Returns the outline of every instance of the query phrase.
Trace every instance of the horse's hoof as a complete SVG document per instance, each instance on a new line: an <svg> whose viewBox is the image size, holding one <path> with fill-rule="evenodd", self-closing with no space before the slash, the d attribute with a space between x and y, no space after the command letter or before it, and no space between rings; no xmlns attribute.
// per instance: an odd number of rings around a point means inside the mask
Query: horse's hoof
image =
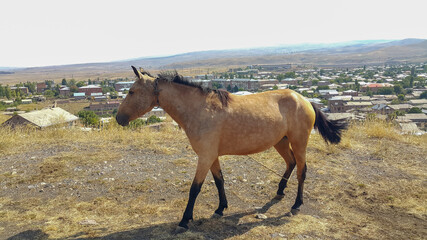
<svg viewBox="0 0 427 240"><path fill-rule="evenodd" d="M222 217L223 216L217 213L214 213L211 217L211 219L217 219Z"/></svg>
<svg viewBox="0 0 427 240"><path fill-rule="evenodd" d="M188 230L188 226L187 228L179 226L177 226L175 230L175 234L178 234L186 232Z"/></svg>
<svg viewBox="0 0 427 240"><path fill-rule="evenodd" d="M285 195L278 194L272 199L280 201L281 200L283 199Z"/></svg>
<svg viewBox="0 0 427 240"><path fill-rule="evenodd" d="M296 209L292 208L290 212L291 212L292 215L297 215L300 211L300 209Z"/></svg>

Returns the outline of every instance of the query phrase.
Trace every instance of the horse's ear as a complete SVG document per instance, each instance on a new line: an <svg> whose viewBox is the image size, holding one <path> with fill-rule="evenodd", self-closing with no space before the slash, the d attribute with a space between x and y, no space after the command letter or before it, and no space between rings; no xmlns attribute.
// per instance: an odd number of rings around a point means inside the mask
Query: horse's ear
<svg viewBox="0 0 427 240"><path fill-rule="evenodd" d="M135 74L139 80L143 79L143 77L141 73L133 66L131 66Z"/></svg>

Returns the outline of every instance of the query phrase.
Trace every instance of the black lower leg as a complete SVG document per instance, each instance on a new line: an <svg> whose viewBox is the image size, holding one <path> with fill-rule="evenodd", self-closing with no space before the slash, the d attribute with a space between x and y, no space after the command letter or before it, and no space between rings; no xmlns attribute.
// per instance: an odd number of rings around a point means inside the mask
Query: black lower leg
<svg viewBox="0 0 427 240"><path fill-rule="evenodd" d="M228 205L225 193L224 186L224 181L223 176L221 171L218 172L220 173L216 176L217 175L213 175L217 189L218 189L219 199L219 204L218 209L214 212L217 214L221 216L223 215L223 210L226 208L228 208Z"/></svg>
<svg viewBox="0 0 427 240"><path fill-rule="evenodd" d="M292 209L299 209L299 208L303 203L303 195L304 181L306 177L307 166L305 165L303 170L302 173L301 178L298 178L298 190L297 197L293 206L292 205Z"/></svg>
<svg viewBox="0 0 427 240"><path fill-rule="evenodd" d="M179 224L180 227L188 228L187 224L188 224L189 221L193 219L193 212L195 201L201 189L201 187L203 183L196 183L194 181L190 189L189 198L186 208L181 221Z"/></svg>
<svg viewBox="0 0 427 240"><path fill-rule="evenodd" d="M290 164L287 168L287 169L284 174L279 184L279 186L277 191L277 195L284 195L284 189L286 188L288 180L295 166L295 162L294 164Z"/></svg>

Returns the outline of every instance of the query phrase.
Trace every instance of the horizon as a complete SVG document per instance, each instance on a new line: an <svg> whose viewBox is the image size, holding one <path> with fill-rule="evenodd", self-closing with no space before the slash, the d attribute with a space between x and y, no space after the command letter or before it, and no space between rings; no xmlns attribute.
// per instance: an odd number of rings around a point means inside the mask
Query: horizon
<svg viewBox="0 0 427 240"><path fill-rule="evenodd" d="M423 28L422 8L417 8L421 1L409 0L403 5L386 1L348 1L344 2L331 0L319 2L307 1L297 3L267 0L260 4L248 4L243 1L203 3L194 0L177 2L165 1L159 3L126 0L119 3L106 3L99 1L86 1L60 2L51 0L35 1L8 1L5 5L8 10L0 16L0 30L5 37L0 40L0 68L21 68L124 61L141 58L164 57L202 51L245 49L308 44L327 44L342 43L354 41L389 40L401 40L410 38L427 39L427 33L419 31Z"/></svg>

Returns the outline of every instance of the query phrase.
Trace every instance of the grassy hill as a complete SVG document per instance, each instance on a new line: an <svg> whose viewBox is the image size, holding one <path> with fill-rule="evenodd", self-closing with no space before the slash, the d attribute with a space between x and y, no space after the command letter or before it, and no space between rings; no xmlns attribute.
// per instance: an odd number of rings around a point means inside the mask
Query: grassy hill
<svg viewBox="0 0 427 240"><path fill-rule="evenodd" d="M326 145L318 134L312 134L308 148L308 169L305 187L305 202L299 215L289 216L288 212L296 196L297 184L295 173L291 176L284 200L278 202L272 201L280 178L251 159L258 161L281 174L285 171L285 163L273 149L250 156L225 156L220 158L225 179L229 208L222 219L209 219L218 204L217 190L209 174L196 203L194 214L195 220L190 226L191 230L180 235L174 235L173 231L181 218L187 199L197 160L185 135L181 130L168 126L158 131L147 129L130 130L114 125L99 131L83 132L75 129L17 130L0 129L0 239L173 239L262 239L276 237L291 239L424 239L427 233L427 197L426 178L427 135L421 136L399 135L394 126L384 122L369 121L364 123L354 123L344 135L340 146ZM255 219L257 213L264 213L268 219Z"/></svg>

